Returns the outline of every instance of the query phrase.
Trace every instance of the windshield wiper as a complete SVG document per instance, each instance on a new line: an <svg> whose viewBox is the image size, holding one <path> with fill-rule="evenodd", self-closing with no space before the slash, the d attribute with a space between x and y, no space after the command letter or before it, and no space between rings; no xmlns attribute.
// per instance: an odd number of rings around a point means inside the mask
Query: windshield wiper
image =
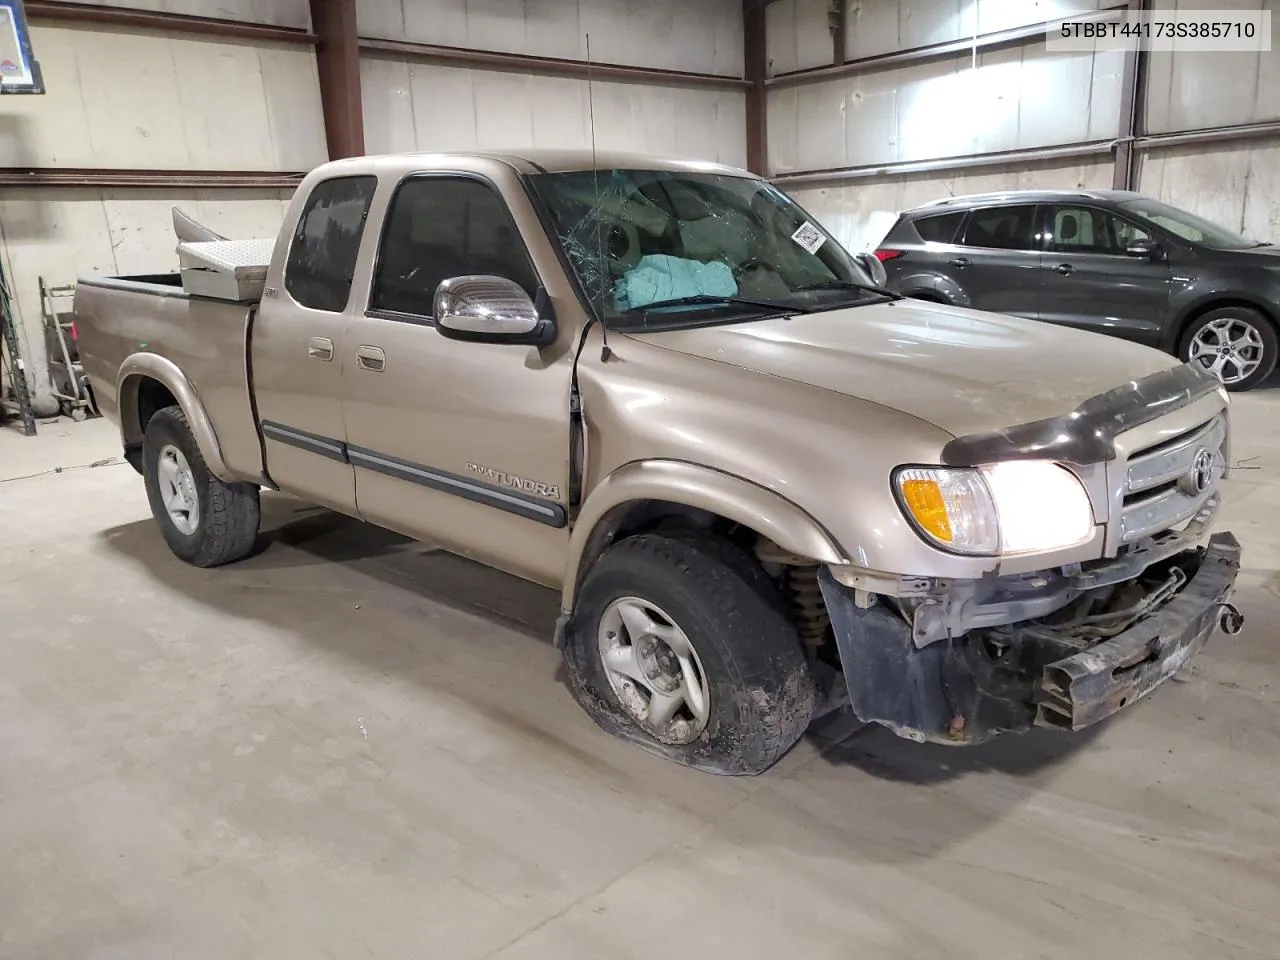
<svg viewBox="0 0 1280 960"><path fill-rule="evenodd" d="M759 300L734 296L721 296L706 294L700 294L657 301L641 306L630 308L623 313L630 314L645 312L653 309L667 307L707 305L714 306L723 304L749 306L772 310L799 313L810 313L808 309L776 301Z"/></svg>
<svg viewBox="0 0 1280 960"><path fill-rule="evenodd" d="M885 297L891 300L901 300L902 296L890 290L873 285L838 279L832 279L809 284L796 288L793 292L807 292L827 290L850 290L870 293Z"/></svg>

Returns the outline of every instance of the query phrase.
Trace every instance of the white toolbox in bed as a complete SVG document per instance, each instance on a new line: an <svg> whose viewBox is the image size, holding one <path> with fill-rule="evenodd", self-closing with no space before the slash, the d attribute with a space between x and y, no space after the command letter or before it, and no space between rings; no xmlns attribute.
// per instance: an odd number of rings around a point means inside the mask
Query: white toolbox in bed
<svg viewBox="0 0 1280 960"><path fill-rule="evenodd" d="M267 270L275 243L275 239L256 239L252 240L216 240L180 242L177 247L183 288L188 294L238 302L258 300L262 295Z"/></svg>

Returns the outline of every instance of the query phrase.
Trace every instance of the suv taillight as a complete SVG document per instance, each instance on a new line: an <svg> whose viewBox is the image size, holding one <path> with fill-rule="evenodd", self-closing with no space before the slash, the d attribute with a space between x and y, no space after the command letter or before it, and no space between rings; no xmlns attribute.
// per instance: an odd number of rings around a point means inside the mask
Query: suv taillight
<svg viewBox="0 0 1280 960"><path fill-rule="evenodd" d="M874 251L874 255L882 262L894 259L903 255L904 251L898 250L881 248Z"/></svg>

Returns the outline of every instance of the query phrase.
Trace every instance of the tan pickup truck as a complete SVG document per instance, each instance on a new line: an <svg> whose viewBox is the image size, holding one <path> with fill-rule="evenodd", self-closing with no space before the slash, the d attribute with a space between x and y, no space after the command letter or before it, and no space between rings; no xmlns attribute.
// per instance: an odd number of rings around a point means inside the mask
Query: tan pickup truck
<svg viewBox="0 0 1280 960"><path fill-rule="evenodd" d="M577 700L603 728L686 764L721 773L759 773L786 752L818 713L841 705L910 739L963 745L1036 725L1078 731L1143 697L1185 664L1217 629L1238 630L1242 618L1230 602L1241 550L1230 533L1209 534L1228 460L1228 397L1215 380L1154 350L1052 325L899 298L878 286L878 261L852 256L777 188L738 169L649 158L530 153L370 157L325 164L304 179L275 240L232 241L180 222L180 274L81 280L76 301L81 352L101 410L120 424L125 454L143 476L159 529L178 557L204 567L248 554L258 533L260 489L278 490L426 541L562 592L557 636Z"/></svg>

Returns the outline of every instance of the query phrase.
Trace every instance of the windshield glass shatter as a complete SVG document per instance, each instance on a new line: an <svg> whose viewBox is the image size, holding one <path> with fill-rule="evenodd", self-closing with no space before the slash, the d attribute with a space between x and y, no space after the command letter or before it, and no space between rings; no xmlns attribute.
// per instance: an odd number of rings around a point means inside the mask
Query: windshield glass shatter
<svg viewBox="0 0 1280 960"><path fill-rule="evenodd" d="M662 327L819 310L865 302L881 302L886 296L869 288L873 281L839 244L780 191L763 181L739 176L672 170L605 169L532 176L534 188L550 216L552 229L595 312L611 327Z"/></svg>

